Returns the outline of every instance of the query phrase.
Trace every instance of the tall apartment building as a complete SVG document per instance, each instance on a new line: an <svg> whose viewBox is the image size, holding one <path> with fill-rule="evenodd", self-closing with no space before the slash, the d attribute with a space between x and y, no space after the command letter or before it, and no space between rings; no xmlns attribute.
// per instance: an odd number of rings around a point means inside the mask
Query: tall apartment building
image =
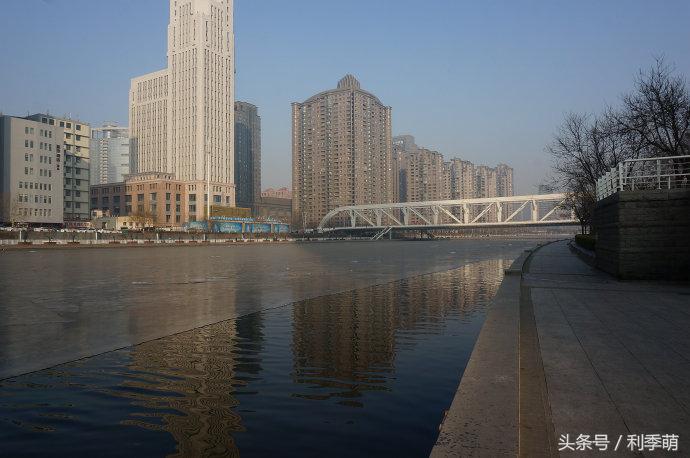
<svg viewBox="0 0 690 458"><path fill-rule="evenodd" d="M57 225L63 223L63 172L62 167L63 129L54 124L8 116L0 116L0 223L9 225L16 224L39 225Z"/></svg>
<svg viewBox="0 0 690 458"><path fill-rule="evenodd" d="M90 125L81 121L67 117L57 117L46 114L37 114L27 117L44 125L57 126L63 130L64 174L64 207L63 216L66 226L77 226L85 224L90 221L89 200L90 172L90 150L91 130Z"/></svg>
<svg viewBox="0 0 690 458"><path fill-rule="evenodd" d="M514 196L513 172L513 168L512 168L505 164L498 164L495 170L496 172L496 176L497 196Z"/></svg>
<svg viewBox="0 0 690 458"><path fill-rule="evenodd" d="M235 171L236 203L238 207L249 208L255 211L261 199L261 120L256 106L246 102L236 101L235 106Z"/></svg>
<svg viewBox="0 0 690 458"><path fill-rule="evenodd" d="M99 128L91 128L92 135L90 152L91 158L90 160L91 170L90 176L92 185L96 185L119 182L123 181L125 175L130 174L129 129L126 127L120 127L113 123L108 123Z"/></svg>
<svg viewBox="0 0 690 458"><path fill-rule="evenodd" d="M467 199L474 198L476 194L475 190L476 186L476 180L473 163L455 158L451 160L451 199Z"/></svg>
<svg viewBox="0 0 690 458"><path fill-rule="evenodd" d="M498 195L496 170L490 167L484 165L475 166L475 198L484 198L497 197Z"/></svg>
<svg viewBox="0 0 690 458"><path fill-rule="evenodd" d="M392 174L394 194L393 202L404 202L408 201L407 178L408 165L407 160L408 154L417 150L417 146L414 137L410 135L400 135L393 138Z"/></svg>
<svg viewBox="0 0 690 458"><path fill-rule="evenodd" d="M442 200L450 199L450 169L444 162L443 154L423 148L419 148L411 153L407 154L407 182L406 186L407 190L407 201L412 202Z"/></svg>
<svg viewBox="0 0 690 458"><path fill-rule="evenodd" d="M339 206L357 204L387 203L392 201L394 194L391 167L392 157L391 108L383 105L377 97L361 88L355 76L347 75L339 81L337 88L320 93L301 103L292 103L293 157L293 210L292 215L294 228L314 228L327 212Z"/></svg>
<svg viewBox="0 0 690 458"><path fill-rule="evenodd" d="M170 0L170 20L168 28L168 68L132 79L131 83L129 105L131 156L133 172L161 172L173 174L176 179L187 183L188 191L195 193L212 193L220 195L216 205L235 205L234 164L234 57L233 0ZM193 217L200 220L206 216L201 204ZM207 189L207 180L212 188Z"/></svg>

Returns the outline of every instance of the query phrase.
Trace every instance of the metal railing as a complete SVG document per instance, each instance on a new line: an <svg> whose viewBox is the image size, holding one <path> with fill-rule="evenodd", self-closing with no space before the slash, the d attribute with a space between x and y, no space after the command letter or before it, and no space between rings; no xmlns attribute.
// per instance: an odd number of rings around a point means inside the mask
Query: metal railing
<svg viewBox="0 0 690 458"><path fill-rule="evenodd" d="M601 200L620 191L678 189L685 188L690 190L690 155L669 157L632 159L624 161L613 168L597 181L596 192L597 200Z"/></svg>

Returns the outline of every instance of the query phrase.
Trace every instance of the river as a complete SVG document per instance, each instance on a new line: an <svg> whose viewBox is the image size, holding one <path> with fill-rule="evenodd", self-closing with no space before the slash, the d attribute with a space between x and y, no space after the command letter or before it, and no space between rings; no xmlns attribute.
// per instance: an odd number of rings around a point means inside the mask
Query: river
<svg viewBox="0 0 690 458"><path fill-rule="evenodd" d="M15 251L0 253L0 379L0 454L44 456L72 454L120 456L425 456L433 446L444 411L449 406L482 324L487 307L511 261L537 241L480 239L415 242L337 242L258 246L161 247Z"/></svg>

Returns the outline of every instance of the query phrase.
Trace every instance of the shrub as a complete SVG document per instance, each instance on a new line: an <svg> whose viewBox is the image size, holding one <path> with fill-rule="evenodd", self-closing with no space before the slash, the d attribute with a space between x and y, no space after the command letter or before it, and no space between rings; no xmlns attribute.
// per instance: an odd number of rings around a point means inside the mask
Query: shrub
<svg viewBox="0 0 690 458"><path fill-rule="evenodd" d="M585 249L593 251L595 250L596 240L595 236L590 234L575 234L575 242L581 247Z"/></svg>

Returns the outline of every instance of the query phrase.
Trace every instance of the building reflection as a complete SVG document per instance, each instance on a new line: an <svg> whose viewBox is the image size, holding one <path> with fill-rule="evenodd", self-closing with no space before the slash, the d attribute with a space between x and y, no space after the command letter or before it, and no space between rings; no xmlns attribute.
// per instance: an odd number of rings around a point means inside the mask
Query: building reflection
<svg viewBox="0 0 690 458"><path fill-rule="evenodd" d="M232 434L244 431L241 418L234 410L239 404L233 393L247 385L261 370L261 354L263 339L263 313L256 313L236 320L232 320L140 345L132 349L125 381L108 394L120 397L126 397L133 403L142 407L141 412L132 414L122 424L169 432L177 443L175 457L202 456L240 456Z"/></svg>
<svg viewBox="0 0 690 458"><path fill-rule="evenodd" d="M485 260L444 272L423 275L382 285L302 301L293 307L293 346L294 358L293 379L297 386L294 396L315 400L335 399L338 403L356 407L361 406L363 392L390 389L397 345L414 344L415 339L401 339L401 333L422 332L426 334L440 333L449 314L455 315L464 322L471 320L477 313L484 313L486 305L495 294L508 264L503 260Z"/></svg>

